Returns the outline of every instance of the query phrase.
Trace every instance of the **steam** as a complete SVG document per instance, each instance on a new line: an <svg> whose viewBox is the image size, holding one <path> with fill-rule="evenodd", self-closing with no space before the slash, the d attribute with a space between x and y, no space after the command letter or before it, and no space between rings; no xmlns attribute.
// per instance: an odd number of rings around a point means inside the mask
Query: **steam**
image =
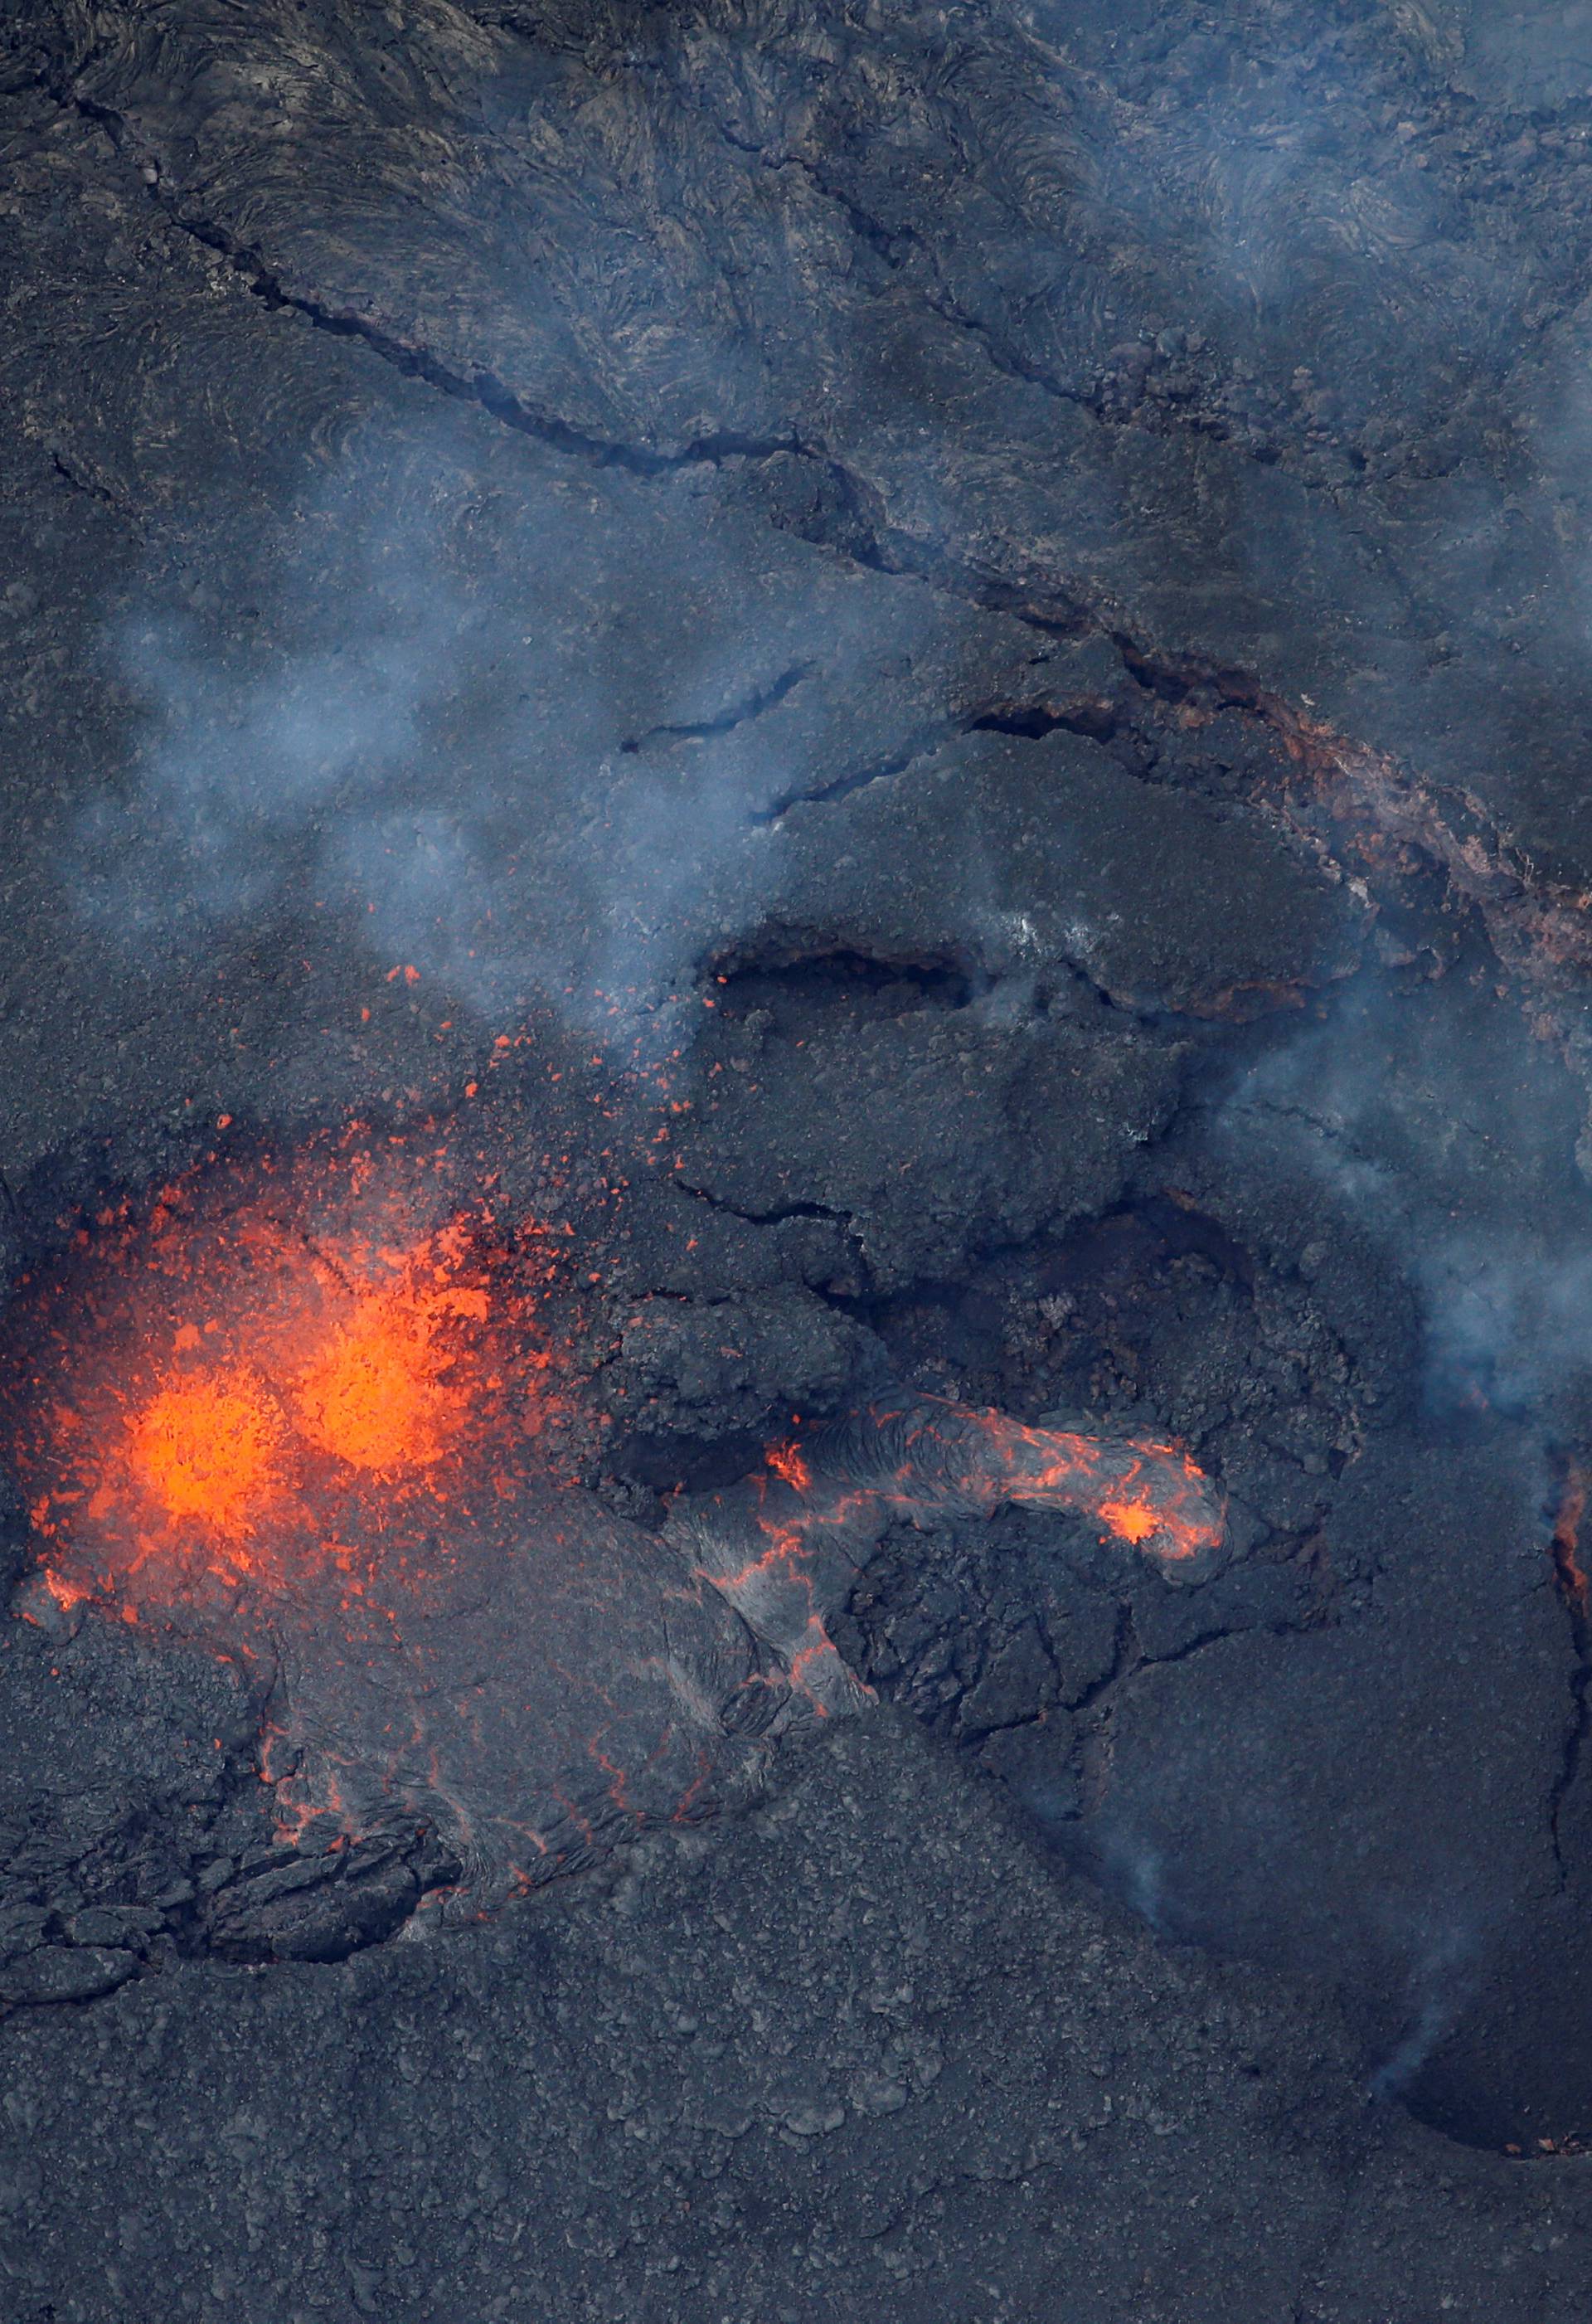
<svg viewBox="0 0 1592 2324"><path fill-rule="evenodd" d="M549 1002L582 1032L652 1056L676 1045L679 1001L706 958L758 932L773 902L805 876L781 803L907 759L928 699L943 718L979 669L1033 664L1033 641L942 602L917 583L843 569L739 507L734 479L604 480L573 496L568 464L556 455L527 480L519 441L487 447L512 473L481 482L462 455L481 448L439 424L419 436L371 427L351 440L330 483L284 504L207 605L185 603L167 576L152 575L138 612L107 625L101 651L110 682L133 710L137 745L120 781L83 810L60 868L73 903L138 961L207 953L225 928L307 950L332 931L363 946L377 974L410 967L494 1030ZM934 891L949 918L946 943L978 942L979 905L947 881Z"/></svg>
<svg viewBox="0 0 1592 2324"><path fill-rule="evenodd" d="M406 559L373 580L362 600L319 608L331 634L295 650L217 657L193 626L169 615L153 622L121 622L107 633L106 654L115 681L132 694L145 728L137 785L130 796L97 801L85 816L78 840L92 908L141 932L160 925L175 904L207 920L255 915L280 893L299 868L300 844L370 820L415 752L421 724L446 684L449 629L458 629L458 609L419 590L418 567Z"/></svg>
<svg viewBox="0 0 1592 2324"><path fill-rule="evenodd" d="M1504 1244L1478 1236L1458 1236L1430 1254L1421 1270L1428 1314L1428 1362L1431 1379L1442 1399L1461 1404L1479 1394L1495 1408L1520 1414L1592 1369L1592 1248L1532 1249L1523 1236Z"/></svg>
<svg viewBox="0 0 1592 2324"><path fill-rule="evenodd" d="M366 438L321 501L287 510L262 548L256 643L236 629L176 612L114 626L105 642L114 678L136 703L143 733L132 788L84 815L69 884L84 907L133 947L172 926L200 947L218 923L271 922L312 900L358 931L381 965L410 964L494 1021L538 992L568 993L582 975L581 930L614 932L636 918L634 845L602 846L581 807L612 776L603 732L625 714L603 662L612 641L597 634L578 663L567 643L575 547L546 516L514 604L483 602L457 579L449 525L469 524L440 446L417 458ZM680 826L674 862L699 861L716 836L700 819ZM550 850L537 877L517 851L542 825ZM637 987L665 964L639 957L624 969ZM555 853L572 821L586 846Z"/></svg>
<svg viewBox="0 0 1592 2324"><path fill-rule="evenodd" d="M1385 2102L1403 2098L1458 2020L1475 1990L1480 1950L1478 1932L1469 1924L1459 1921L1426 1928L1416 1946L1401 1948L1408 1960L1406 2002L1410 2015L1405 2032L1369 2078L1369 2095Z"/></svg>
<svg viewBox="0 0 1592 2324"><path fill-rule="evenodd" d="M1098 1874L1103 1884L1158 1936L1170 1939L1179 1934L1169 1909L1165 1886L1165 1860L1163 1852L1118 1818L1105 1828L1098 1845Z"/></svg>
<svg viewBox="0 0 1592 2324"><path fill-rule="evenodd" d="M1580 1102L1571 1078L1505 1001L1478 1016L1470 982L1459 973L1402 993L1368 970L1328 1025L1311 1028L1249 1067L1221 1110L1221 1130L1250 1161L1268 1151L1284 1154L1330 1194L1342 1217L1386 1251L1416 1296L1422 1316L1422 1382L1428 1406L1440 1412L1487 1409L1533 1419L1592 1384L1592 1243L1586 1186L1574 1164Z"/></svg>

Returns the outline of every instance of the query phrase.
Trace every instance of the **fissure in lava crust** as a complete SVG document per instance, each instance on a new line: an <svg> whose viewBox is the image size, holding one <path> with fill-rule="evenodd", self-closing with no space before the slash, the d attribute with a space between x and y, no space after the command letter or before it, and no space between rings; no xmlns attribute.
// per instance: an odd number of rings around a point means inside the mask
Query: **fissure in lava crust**
<svg viewBox="0 0 1592 2324"><path fill-rule="evenodd" d="M468 1907L581 1865L630 1832L704 1815L752 1775L774 1735L850 1707L867 1693L836 1655L825 1623L891 1518L989 1515L1003 1502L1078 1515L1174 1582L1201 1582L1220 1560L1223 1517L1206 1479L1174 1446L1044 1430L925 1397L889 1398L774 1446L758 1474L718 1494L676 1495L661 1534L612 1517L560 1452L584 1388L556 1322L573 1238L566 1223L501 1216L491 1187L464 1187L446 1137L375 1138L357 1130L299 1151L195 1169L142 1207L109 1206L77 1227L66 1253L24 1279L0 1359L0 1416L41 1550L16 1610L51 1628L115 1618L149 1643L195 1642L247 1669L261 1705L260 1761L283 1840L428 1825L457 1863Z"/></svg>

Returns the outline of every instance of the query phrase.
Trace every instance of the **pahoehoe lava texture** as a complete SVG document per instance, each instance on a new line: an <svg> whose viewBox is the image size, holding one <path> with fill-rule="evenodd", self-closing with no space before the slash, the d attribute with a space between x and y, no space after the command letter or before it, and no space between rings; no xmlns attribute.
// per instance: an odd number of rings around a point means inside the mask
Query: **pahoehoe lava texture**
<svg viewBox="0 0 1592 2324"><path fill-rule="evenodd" d="M1572 0L875 6L851 0L418 1L21 0L0 28L4 605L0 1102L6 1622L0 1667L0 2250L8 2324L152 2318L888 2319L951 2324L1581 2323L1592 2294L1592 1782L1585 1480L1592 1471L1586 355L1592 70Z"/></svg>

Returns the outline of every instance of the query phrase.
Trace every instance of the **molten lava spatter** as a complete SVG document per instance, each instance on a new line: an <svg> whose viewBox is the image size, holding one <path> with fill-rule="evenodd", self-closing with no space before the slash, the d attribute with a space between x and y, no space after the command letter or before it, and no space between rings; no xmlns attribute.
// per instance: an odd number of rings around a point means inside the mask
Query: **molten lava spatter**
<svg viewBox="0 0 1592 2324"><path fill-rule="evenodd" d="M485 1323L489 1311L485 1291L454 1289L405 1296L382 1292L363 1296L317 1350L293 1382L291 1404L305 1438L326 1453L363 1471L391 1476L438 1462L465 1416L449 1392L448 1372L455 1360L438 1333L451 1315Z"/></svg>
<svg viewBox="0 0 1592 2324"><path fill-rule="evenodd" d="M198 1519L230 1536L246 1530L270 1508L280 1485L283 1429L281 1410L258 1377L241 1368L234 1372L177 1382L161 1388L141 1409L127 1416L127 1461L132 1476L170 1519ZM101 1483L90 1501L113 1490L108 1481Z"/></svg>
<svg viewBox="0 0 1592 2324"><path fill-rule="evenodd" d="M333 1574L341 1595L404 1564L408 1535L450 1502L511 1491L545 1398L546 1351L537 1346L528 1271L482 1205L456 1210L437 1152L394 1139L382 1154L327 1145L281 1167L263 1161L169 1187L145 1220L107 1215L84 1259L24 1288L19 1321L27 1336L8 1368L4 1394L12 1452L53 1573L125 1615L191 1613L204 1579L301 1591ZM248 1618L276 1618L262 1600Z"/></svg>

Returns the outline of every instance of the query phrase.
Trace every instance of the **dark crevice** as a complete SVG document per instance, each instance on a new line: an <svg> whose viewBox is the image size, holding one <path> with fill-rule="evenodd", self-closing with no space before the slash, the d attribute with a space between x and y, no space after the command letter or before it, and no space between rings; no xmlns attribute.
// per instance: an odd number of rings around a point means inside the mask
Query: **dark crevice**
<svg viewBox="0 0 1592 2324"><path fill-rule="evenodd" d="M1049 581L1014 582L972 567L951 555L944 543L921 539L879 521L870 526L866 539L841 550L855 563L889 576L916 579L938 592L996 614L1008 616L1049 638L1073 641L1112 634L1106 623L1082 601ZM848 471L839 472L854 489L857 521L862 524L871 496ZM835 545L820 535L814 539L814 545L831 548Z"/></svg>
<svg viewBox="0 0 1592 2324"><path fill-rule="evenodd" d="M1057 731L1066 731L1096 741L1110 739L1118 730L1118 714L1116 706L1105 700L1085 700L1059 705L1044 702L1003 706L988 711L969 723L962 731L997 733L1030 739L1041 739Z"/></svg>
<svg viewBox="0 0 1592 2324"><path fill-rule="evenodd" d="M985 359L998 374L1087 413L1100 427L1164 436L1181 429L1229 447L1240 456L1262 466L1274 466L1285 457L1283 445L1246 436L1235 416L1192 406L1185 392L1137 393L1127 401L1103 374L1089 386L1071 386L1044 364L1013 348L988 319L971 311L948 286L935 253L913 226L888 226L833 181L811 157L791 150L777 153L716 121L719 137L736 152L760 161L768 171L799 169L817 191L841 211L857 239L879 256L895 277L901 275L909 254L919 254L934 279L934 290L919 289L925 308L951 327L975 338ZM1314 472L1307 462L1287 461L1307 489L1335 492L1336 480ZM1146 348L1145 369L1148 373L1155 350ZM676 100L689 102L676 88Z"/></svg>
<svg viewBox="0 0 1592 2324"><path fill-rule="evenodd" d="M174 227L224 258L229 269L269 311L292 310L331 336L359 340L391 366L456 399L476 402L498 421L573 457L650 477L697 465L718 466L732 458L765 459L779 454L822 461L828 456L793 435L765 438L717 430L669 453L596 436L551 414L534 410L492 372L477 367L466 372L446 365L427 349L407 345L363 317L290 290L255 247L244 244L218 222L191 215L162 183L159 162L131 139L125 117L69 88L51 94L106 131L117 150L143 161L145 187Z"/></svg>
<svg viewBox="0 0 1592 2324"><path fill-rule="evenodd" d="M1181 1663L1189 1660L1213 1646L1240 1636L1254 1635L1253 1631L1218 1626L1200 1632L1177 1646L1159 1654L1144 1654L1127 1677L1135 1677L1142 1671ZM1286 1628L1297 1629L1303 1625L1290 1625Z"/></svg>
<svg viewBox="0 0 1592 2324"><path fill-rule="evenodd" d="M715 123L719 134L733 150L761 161L770 171L792 168L801 171L816 190L841 211L857 239L878 255L895 276L902 273L908 254L919 253L934 278L934 290L919 290L925 308L951 327L975 339L986 362L1003 376L1035 389L1052 400L1082 410L1101 426L1145 426L1136 410L1113 408L1103 392L1071 387L1048 368L1008 346L988 320L971 312L948 287L935 254L913 226L891 228L827 177L818 161L795 151L778 153L738 134L722 123ZM1226 438L1231 432L1212 416L1188 415L1188 423L1201 432Z"/></svg>
<svg viewBox="0 0 1592 2324"><path fill-rule="evenodd" d="M759 161L770 172L794 168L800 171L822 196L842 211L858 239L881 257L893 272L900 271L904 249L921 244L916 229L907 225L896 229L888 226L826 178L817 162L794 150L775 153L768 147L742 137L721 122L713 124L722 140L738 152ZM676 101L689 103L676 88Z"/></svg>
<svg viewBox="0 0 1592 2324"><path fill-rule="evenodd" d="M894 1003L888 1013L900 1015L903 991L916 991L919 1007L957 1011L999 993L1003 1021L1037 1024L1061 1010L1071 1016L1079 1000L1152 1033L1173 1028L1185 1038L1191 1020L1180 1010L1146 1007L1099 982L1074 959L1058 958L1044 987L1032 987L1023 979L1006 981L984 969L976 958L897 959L841 948L813 949L797 938L785 943L764 935L706 962L704 971L722 987L716 1004L731 1019L739 1009L778 1008L790 1001L837 1006L880 998Z"/></svg>
<svg viewBox="0 0 1592 2324"><path fill-rule="evenodd" d="M384 360L450 394L474 399L500 420L574 456L651 475L697 463L715 465L731 456L768 457L781 451L823 462L825 453L796 438L759 439L726 433L705 437L671 453L594 437L550 414L533 412L488 371L464 374L443 364L427 352L395 340L365 318L289 290L258 254L214 221L188 216L161 184L158 163L148 154L145 180L174 225L216 252L269 308L290 308L328 333L361 338ZM898 275L909 250L922 251L936 287L919 290L925 309L953 329L975 338L990 366L1002 375L1085 412L1100 426L1164 433L1171 421L1233 446L1243 456L1270 466L1280 456L1275 447L1246 445L1230 421L1217 414L1182 410L1177 401L1123 407L1100 386L1072 387L1044 365L1008 346L989 321L970 311L945 284L935 256L912 226L888 226L833 181L812 158L794 151L777 154L716 121L713 125L724 143L772 171L795 168L840 211L857 239ZM72 89L49 92L105 129L121 151L130 131L126 117ZM1300 471L1306 485L1327 489L1325 480Z"/></svg>
<svg viewBox="0 0 1592 2324"><path fill-rule="evenodd" d="M1237 1628L1229 1625L1216 1625L1161 1653L1146 1652L1136 1635L1130 1604L1122 1605L1111 1667L1075 1698L1064 1701L1066 1708L1080 1715L1102 1705L1107 1711L1116 1692L1146 1671L1188 1661L1213 1646L1240 1636L1252 1635L1252 1628ZM1279 1635L1308 1626L1301 1624L1276 1625Z"/></svg>
<svg viewBox="0 0 1592 2324"><path fill-rule="evenodd" d="M1234 710L1265 718L1269 701L1258 681L1234 667L1204 662L1193 657L1156 655L1138 643L1127 632L1102 624L1102 630L1118 654L1126 671L1144 691L1173 706Z"/></svg>
<svg viewBox="0 0 1592 2324"><path fill-rule="evenodd" d="M463 1871L459 1860L427 1832L368 1837L307 1856L302 1849L278 1851L247 1876L213 1890L195 1933L198 1950L222 1959L258 1964L289 1960L334 1961L394 1937L429 1895L456 1885Z"/></svg>
<svg viewBox="0 0 1592 2324"><path fill-rule="evenodd" d="M558 451L597 466L612 466L649 478L694 465L718 466L733 457L765 458L782 452L803 457L821 456L794 437L761 439L726 431L702 438L670 454L595 436L550 414L534 411L492 373L479 368L466 374L443 364L427 350L406 346L359 315L332 310L307 296L293 293L262 266L257 254L236 245L225 231L168 208L175 226L220 254L268 309L290 309L305 316L314 327L336 336L360 340L391 366L455 398L477 402L492 419Z"/></svg>
<svg viewBox="0 0 1592 2324"><path fill-rule="evenodd" d="M1149 1006L1135 1000L1130 994L1117 992L1098 981L1080 961L1071 955L1056 963L1060 973L1066 978L1075 994L1086 996L1089 1001L1148 1033L1175 1028L1183 1035L1191 1023L1198 1023L1186 1011L1169 1006ZM1035 1016L1051 1013L1044 1001L1035 1009Z"/></svg>
<svg viewBox="0 0 1592 2324"><path fill-rule="evenodd" d="M962 735L989 733L1036 741L1062 730L1097 742L1111 739L1118 729L1119 715L1116 706L1098 697L1059 704L1048 701L997 705L963 722L947 721L925 735L920 735L888 760L871 767L853 770L818 785L791 788L748 817L757 825L774 825L796 807L832 805L875 784L898 776Z"/></svg>
<svg viewBox="0 0 1592 2324"><path fill-rule="evenodd" d="M876 784L897 777L962 735L993 732L1033 741L1063 730L1096 742L1110 739L1119 723L1115 706L1102 699L1083 699L1060 704L1046 701L994 706L968 720L948 720L909 740L903 749L880 763L847 771L823 783L791 788L748 816L753 825L767 826L778 823L795 807L833 805Z"/></svg>
<svg viewBox="0 0 1592 2324"><path fill-rule="evenodd" d="M1561 1888L1568 1881L1568 1869L1561 1844L1560 1821L1564 1803L1577 1778L1592 1720L1592 1626L1588 1607L1588 1582L1579 1540L1587 1498L1587 1475L1580 1462L1571 1456L1560 1459L1554 1526L1550 1545L1557 1591L1566 1612L1574 1659L1569 1677L1570 1708L1559 1766L1549 1794L1549 1819L1554 1858Z"/></svg>
<svg viewBox="0 0 1592 2324"><path fill-rule="evenodd" d="M676 80L672 91L680 107L705 113L713 130L733 150L761 161L769 171L799 169L821 195L839 209L856 237L899 279L915 257L933 280L915 286L925 306L950 327L976 338L988 363L1000 374L1085 412L1102 429L1166 438L1187 435L1219 444L1239 460L1264 467L1284 466L1304 489L1333 500L1367 481L1368 450L1354 434L1337 433L1330 442L1300 430L1300 414L1281 420L1253 406L1222 408L1220 373L1201 368L1203 342L1182 332L1144 331L1124 366L1111 362L1076 385L1010 343L1009 332L1022 330L1022 313L994 320L970 309L950 286L935 244L909 223L891 226L875 216L810 155L787 148L775 150L731 128ZM1552 327L1574 304L1573 275L1554 297L1538 289L1530 327L1535 332ZM1433 461L1431 438L1415 439L1413 473L1422 477L1451 474L1452 459ZM1436 159L1446 176L1449 160L1443 137L1426 124L1412 151L1423 162ZM1558 108L1547 107L1519 117L1501 108L1497 118L1541 128L1563 118ZM1412 455L1383 475L1386 478L1409 472ZM1468 109L1451 88L1446 102ZM1463 169L1452 181L1456 190L1466 182Z"/></svg>
<svg viewBox="0 0 1592 2324"><path fill-rule="evenodd" d="M766 827L777 824L797 806L817 806L833 804L875 784L900 775L923 758L930 756L959 731L948 724L926 740L915 742L889 759L873 767L852 770L823 784L805 788L797 787L780 794L768 807L752 812L748 819L752 825Z"/></svg>
<svg viewBox="0 0 1592 2324"><path fill-rule="evenodd" d="M533 410L490 370L459 370L387 333L368 318L291 290L258 252L215 221L189 214L161 181L158 159L139 146L124 116L67 85L51 94L103 130L117 151L140 162L147 190L174 226L218 255L268 311L290 309L331 336L358 339L391 367L457 400L474 401L502 424L589 464L653 478L692 466L792 457L821 468L842 504L848 524L844 541L792 525L800 536L871 570L923 581L938 592L1012 618L1048 637L1109 636L1130 676L1170 699L1213 690L1224 705L1260 712L1261 689L1243 674L1157 661L1070 593L1047 583L1017 583L967 567L948 554L943 544L906 534L887 524L879 494L820 446L805 441L795 431L768 438L717 430L670 453L593 435L552 414ZM1061 727L1096 735L1108 732L1109 709L1090 706L999 705L972 723L972 727L1036 736ZM770 823L797 803L825 803L894 774L958 729L948 724L939 733L879 767L852 772L813 791L791 791L754 818ZM679 739L722 731L717 721L701 726L652 730ZM728 718L727 724L773 705L767 701ZM812 668L781 679L785 692ZM874 239L888 232L870 220Z"/></svg>
<svg viewBox="0 0 1592 2324"><path fill-rule="evenodd" d="M133 517L136 513L130 504L104 484L83 471L59 449L51 447L52 472L71 490L90 499L124 517Z"/></svg>
<svg viewBox="0 0 1592 2324"><path fill-rule="evenodd" d="M1146 1656L1136 1633L1131 1605L1125 1601L1118 1607L1110 1662L1104 1673L1070 1698L1063 1697L1064 1707L1080 1717L1107 1701L1110 1694L1142 1665Z"/></svg>
<svg viewBox="0 0 1592 2324"><path fill-rule="evenodd" d="M691 1184L677 1173L673 1183L683 1192L715 1209L750 1223L766 1224L803 1218L822 1220L835 1223L853 1233L856 1230L851 1213L809 1201L798 1200L759 1209L741 1205L704 1187Z"/></svg>
<svg viewBox="0 0 1592 2324"><path fill-rule="evenodd" d="M1416 777L1388 757L1321 724L1233 666L1151 653L1118 626L1105 630L1128 676L1148 695L1205 716L1229 712L1258 727L1279 754L1276 781L1251 788L1248 802L1292 843L1305 849L1336 878L1401 857L1433 871L1451 903L1473 909L1500 965L1539 991L1561 987L1565 973L1592 967L1592 931L1579 891L1542 878L1476 798L1451 786ZM1576 1006L1551 1022L1572 1070L1592 1074L1592 1053ZM1398 873L1383 872L1382 899Z"/></svg>
<svg viewBox="0 0 1592 2324"><path fill-rule="evenodd" d="M760 948L754 956L741 957L737 952L721 955L713 969L720 988L719 1007L727 1012L761 1004L770 998L799 998L823 1004L858 995L897 995L903 987L917 992L924 1006L951 1010L965 1007L973 996L974 981L966 969L952 962L892 959L842 948L814 951L796 949Z"/></svg>
<svg viewBox="0 0 1592 2324"><path fill-rule="evenodd" d="M710 1208L750 1224L774 1225L799 1220L818 1221L837 1226L846 1238L860 1289L851 1294L808 1286L827 1305L855 1319L863 1314L873 1295L873 1269L854 1213L814 1201L798 1199L759 1208L740 1204L676 1174L673 1183L680 1191Z"/></svg>
<svg viewBox="0 0 1592 2324"><path fill-rule="evenodd" d="M1003 376L1035 389L1052 400L1085 411L1100 425L1106 424L1107 413L1081 390L1070 388L1044 367L1005 346L987 322L971 313L943 287L936 294L925 296L925 303L938 318L975 339L991 367Z"/></svg>
<svg viewBox="0 0 1592 2324"><path fill-rule="evenodd" d="M792 665L764 688L756 691L713 719L699 723L661 724L621 743L621 752L628 755L636 755L653 744L704 740L724 734L778 706L817 667L812 660Z"/></svg>

